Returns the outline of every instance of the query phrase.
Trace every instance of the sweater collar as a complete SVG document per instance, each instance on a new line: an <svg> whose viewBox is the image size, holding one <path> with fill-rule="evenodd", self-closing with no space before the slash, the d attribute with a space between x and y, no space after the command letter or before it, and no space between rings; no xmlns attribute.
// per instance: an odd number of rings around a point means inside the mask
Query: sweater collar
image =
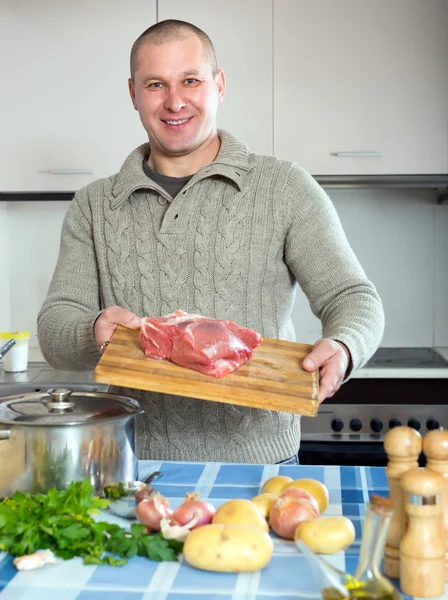
<svg viewBox="0 0 448 600"><path fill-rule="evenodd" d="M230 133L224 130L218 130L218 134L221 144L220 149L215 161L205 166L191 178L185 188L190 187L199 181L208 177L221 176L231 180L241 191L244 178L251 167L249 163L249 150L246 144ZM165 190L146 176L142 168L142 161L146 159L150 151L150 144L146 143L138 147L128 156L116 177L112 192L113 196L110 208L115 209L122 205L134 192L140 189L151 189L169 198Z"/></svg>

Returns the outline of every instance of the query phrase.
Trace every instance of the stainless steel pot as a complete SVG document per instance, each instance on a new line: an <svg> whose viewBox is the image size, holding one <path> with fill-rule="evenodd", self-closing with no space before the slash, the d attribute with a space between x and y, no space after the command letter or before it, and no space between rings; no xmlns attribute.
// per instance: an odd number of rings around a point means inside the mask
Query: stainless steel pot
<svg viewBox="0 0 448 600"><path fill-rule="evenodd" d="M90 477L95 493L101 493L103 486L108 483L122 481L133 481L137 479L137 466L136 427L137 415L143 412L136 400L108 393L86 392L75 392L64 387L43 392L0 398L0 497L9 496L17 490L23 492L45 492L54 487L64 490L70 482Z"/></svg>

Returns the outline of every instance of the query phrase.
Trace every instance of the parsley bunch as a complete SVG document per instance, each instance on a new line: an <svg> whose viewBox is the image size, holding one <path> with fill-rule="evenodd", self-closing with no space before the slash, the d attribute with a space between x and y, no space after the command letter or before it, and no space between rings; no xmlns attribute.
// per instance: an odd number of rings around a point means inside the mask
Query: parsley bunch
<svg viewBox="0 0 448 600"><path fill-rule="evenodd" d="M117 566L125 564L133 555L143 556L156 561L174 561L183 548L183 544L174 540L165 540L161 534L146 534L144 525L132 524L129 531L118 525L94 520L91 515L96 514L108 506L109 501L92 495L93 489L89 479L70 483L66 490L50 489L47 494L25 494L18 492L0 502L0 549L18 557L43 549L49 549L57 556L65 560L78 556L84 558L84 564L107 564Z"/></svg>
<svg viewBox="0 0 448 600"><path fill-rule="evenodd" d="M126 488L124 482L118 482L120 483L115 483L108 485L104 487L104 493L107 499L112 500L116 500L122 497L129 496L130 492L129 488Z"/></svg>

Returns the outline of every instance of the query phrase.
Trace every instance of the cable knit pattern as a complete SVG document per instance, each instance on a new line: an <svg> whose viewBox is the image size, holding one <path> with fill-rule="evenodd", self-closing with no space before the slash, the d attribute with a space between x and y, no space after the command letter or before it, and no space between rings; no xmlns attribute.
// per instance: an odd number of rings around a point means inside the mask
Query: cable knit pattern
<svg viewBox="0 0 448 600"><path fill-rule="evenodd" d="M43 355L52 366L62 369L92 370L99 359L92 326L104 306L120 305L141 316L159 316L180 308L214 318L229 318L266 336L295 339L290 313L298 282L308 297L312 311L322 320L323 336L341 340L350 349L354 369L360 368L379 346L384 324L382 305L373 284L367 278L348 243L330 199L310 175L295 164L251 153L246 145L226 131L219 131L221 146L216 160L194 175L174 199L143 173L142 164L151 149L146 143L130 154L117 175L95 182L76 193L65 217L57 266L46 299L38 316L38 335ZM272 463L291 456L298 451L300 440L300 416L129 389L113 388L115 392L137 398L144 410L140 424L139 457L149 459Z"/></svg>
<svg viewBox="0 0 448 600"><path fill-rule="evenodd" d="M160 270L162 301L162 314L168 314L178 309L184 309L188 300L188 291L186 287L187 266L186 261L186 252L184 240L180 237L172 236L158 236L157 253L158 263Z"/></svg>
<svg viewBox="0 0 448 600"><path fill-rule="evenodd" d="M248 203L243 194L233 194L227 193L223 200L217 223L218 233L216 243L216 266L214 272L214 282L217 293L215 301L216 315L225 315L229 320L234 320L244 312L244 321L247 322L245 299L235 294L235 288L241 280L244 263L241 259L244 255L245 237L245 223L247 223L247 214ZM234 305L239 301L239 306Z"/></svg>
<svg viewBox="0 0 448 600"><path fill-rule="evenodd" d="M117 299L117 305L127 308L129 307L127 300L130 281L126 274L130 272L129 253L129 224L126 211L121 210L116 212L105 211L105 227L104 236L107 241L107 258L110 271L112 288Z"/></svg>
<svg viewBox="0 0 448 600"><path fill-rule="evenodd" d="M197 312L200 314L206 314L209 308L206 301L207 295L207 290L210 285L210 268L209 263L212 250L211 232L210 223L212 220L215 209L215 203L210 200L217 196L218 191L216 182L208 182L209 188L208 194L202 202L198 215L197 234L195 237L194 258L194 273L193 277L194 287L194 300ZM211 316L216 317L215 313Z"/></svg>
<svg viewBox="0 0 448 600"><path fill-rule="evenodd" d="M165 411L171 415L171 419L167 423L167 430L168 442L175 452L182 452L185 445L185 439L195 439L198 422L196 414L196 408L197 400L171 395L164 395L164 405Z"/></svg>
<svg viewBox="0 0 448 600"><path fill-rule="evenodd" d="M156 195L147 193L142 197L130 198L130 206L135 244L136 256L135 260L136 268L136 276L138 279L138 286L139 290L145 290L144 294L138 293L138 305L132 309L136 314L151 315L156 313L160 304L160 294L159 277L155 276L157 260L156 255L156 249L154 241L154 230L155 226L154 221L156 221L158 216L152 208L158 205ZM159 301L157 301L157 296L159 296Z"/></svg>
<svg viewBox="0 0 448 600"><path fill-rule="evenodd" d="M198 407L198 412L203 423L204 431L207 434L204 436L205 452L212 456L216 454L216 450L223 441L224 436L222 434L223 427L222 418L222 413L224 409L224 405L214 402L202 402ZM226 443L228 444L230 440L229 436L226 437L228 441Z"/></svg>

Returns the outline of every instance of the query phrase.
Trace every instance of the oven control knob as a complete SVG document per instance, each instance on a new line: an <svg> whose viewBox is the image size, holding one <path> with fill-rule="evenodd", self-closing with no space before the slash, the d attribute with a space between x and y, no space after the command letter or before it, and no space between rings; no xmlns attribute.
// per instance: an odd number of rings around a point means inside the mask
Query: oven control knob
<svg viewBox="0 0 448 600"><path fill-rule="evenodd" d="M439 429L440 425L438 421L434 418L429 418L426 422L426 426L428 430L430 430Z"/></svg>
<svg viewBox="0 0 448 600"><path fill-rule="evenodd" d="M331 421L331 427L334 432L341 432L344 427L344 425L343 421L339 418L336 418Z"/></svg>
<svg viewBox="0 0 448 600"><path fill-rule="evenodd" d="M383 429L383 422L378 418L373 418L370 423L370 426L373 432L378 433Z"/></svg>
<svg viewBox="0 0 448 600"><path fill-rule="evenodd" d="M389 422L389 428L391 429L398 426L401 426L402 424L400 420L396 418L392 418Z"/></svg>
<svg viewBox="0 0 448 600"><path fill-rule="evenodd" d="M355 418L356 419L352 419L349 424L351 430L357 432L361 430L362 428L362 423L359 419Z"/></svg>
<svg viewBox="0 0 448 600"><path fill-rule="evenodd" d="M410 418L408 421L407 425L412 428L418 431L421 429L421 424L418 420L414 418Z"/></svg>

